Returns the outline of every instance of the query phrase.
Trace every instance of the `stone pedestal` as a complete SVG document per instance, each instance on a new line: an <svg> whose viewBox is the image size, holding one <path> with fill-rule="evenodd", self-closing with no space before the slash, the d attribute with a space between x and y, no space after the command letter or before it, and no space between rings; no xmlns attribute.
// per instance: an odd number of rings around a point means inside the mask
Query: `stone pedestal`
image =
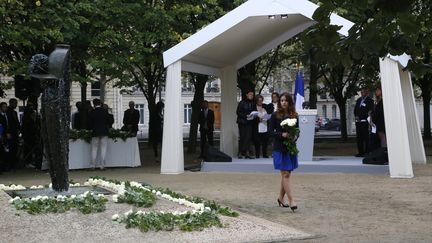
<svg viewBox="0 0 432 243"><path fill-rule="evenodd" d="M317 110L298 110L299 118L300 136L297 142L298 150L299 148L299 153L298 158L300 162L305 161L312 161L313 157L313 151L315 131L315 123L317 112Z"/></svg>

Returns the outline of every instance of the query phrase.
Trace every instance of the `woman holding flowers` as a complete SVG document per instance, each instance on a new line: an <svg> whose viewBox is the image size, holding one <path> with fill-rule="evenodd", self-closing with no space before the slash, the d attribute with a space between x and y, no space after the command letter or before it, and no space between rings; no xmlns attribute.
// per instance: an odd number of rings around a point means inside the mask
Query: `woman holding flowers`
<svg viewBox="0 0 432 243"><path fill-rule="evenodd" d="M270 123L269 131L273 139L273 154L272 152L274 168L281 171L281 186L279 196L277 200L279 206L286 207L290 207L292 211L296 211L297 207L293 199L291 189L291 172L298 167L298 161L297 157L298 151L296 143L299 133L298 115L295 110L295 105L291 96L287 93L283 93L280 97L278 108L272 115ZM283 201L286 193L288 200L288 205Z"/></svg>

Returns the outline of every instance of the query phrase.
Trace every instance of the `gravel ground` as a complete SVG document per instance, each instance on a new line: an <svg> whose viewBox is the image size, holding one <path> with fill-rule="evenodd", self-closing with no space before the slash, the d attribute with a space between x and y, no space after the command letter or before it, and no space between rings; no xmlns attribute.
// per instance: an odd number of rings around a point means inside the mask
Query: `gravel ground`
<svg viewBox="0 0 432 243"><path fill-rule="evenodd" d="M222 232L214 229L196 233L141 233L135 230L125 230L123 226L117 226L109 220L114 211L108 209L106 213L92 215L89 217L73 213L61 215L47 215L37 219L24 213L19 217L14 216L15 210L3 202L0 217L0 230L14 235L4 242L26 242L35 239L43 241L59 239L78 240L85 242L93 241L130 240L145 241L156 238L158 242L170 242L180 240L201 241L194 238L196 234L205 236L204 241L219 240L223 235L227 235L229 241L258 241L277 240L277 237L270 237L270 233L275 232L280 233L284 239L291 239L282 235L283 230L288 230L296 239L293 228L312 235L302 242L432 242L432 165L415 165L415 179L391 179L385 175L345 174L293 174L294 194L300 209L296 214L277 206L276 201L279 179L279 174L253 174L189 172L179 175L160 175L158 167L145 167L133 169L110 169L100 172L74 171L69 175L74 181L81 182L96 174L114 179L142 181L157 186L167 187L187 195L204 197L232 207L240 212L247 219L241 223L247 229L236 238L228 234L232 230L236 230L236 224L231 223L231 227ZM28 185L49 183L49 176L44 173L23 171L12 174L4 174L0 179L0 183L18 183ZM273 222L278 224L279 229L264 230L258 234L264 238L242 238L250 236L252 232L258 232L259 227L248 228L255 225L249 215ZM191 238L180 238L186 235ZM131 209L127 207L122 212ZM1 237L1 242L7 238ZM208 233L215 230L214 234Z"/></svg>

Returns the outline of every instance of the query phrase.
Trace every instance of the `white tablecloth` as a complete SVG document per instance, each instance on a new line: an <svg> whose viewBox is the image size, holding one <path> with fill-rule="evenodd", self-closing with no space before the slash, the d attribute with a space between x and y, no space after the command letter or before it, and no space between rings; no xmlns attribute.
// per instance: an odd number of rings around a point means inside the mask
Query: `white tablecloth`
<svg viewBox="0 0 432 243"><path fill-rule="evenodd" d="M115 142L113 139L109 139L108 141L105 167L137 167L141 165L138 143L136 136L133 138L129 138L125 141L119 138ZM91 144L86 142L79 139L74 141L69 139L69 169L77 169L90 168L91 156ZM48 166L45 162L42 167L44 169L48 169ZM97 161L100 161L100 152L99 150Z"/></svg>

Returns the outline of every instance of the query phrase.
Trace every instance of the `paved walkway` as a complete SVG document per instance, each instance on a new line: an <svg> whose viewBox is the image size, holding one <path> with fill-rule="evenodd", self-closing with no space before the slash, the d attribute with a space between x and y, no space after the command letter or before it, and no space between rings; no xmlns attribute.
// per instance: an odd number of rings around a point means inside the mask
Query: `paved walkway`
<svg viewBox="0 0 432 243"><path fill-rule="evenodd" d="M358 158L351 156L316 156L313 161L299 161L299 167L296 171L296 173L354 173L377 174L388 174L389 170L387 165L368 165L362 164L362 158ZM200 171L207 172L231 172L276 173L280 171L274 170L272 158L265 159L261 158L257 159L235 159L231 162L204 162Z"/></svg>

